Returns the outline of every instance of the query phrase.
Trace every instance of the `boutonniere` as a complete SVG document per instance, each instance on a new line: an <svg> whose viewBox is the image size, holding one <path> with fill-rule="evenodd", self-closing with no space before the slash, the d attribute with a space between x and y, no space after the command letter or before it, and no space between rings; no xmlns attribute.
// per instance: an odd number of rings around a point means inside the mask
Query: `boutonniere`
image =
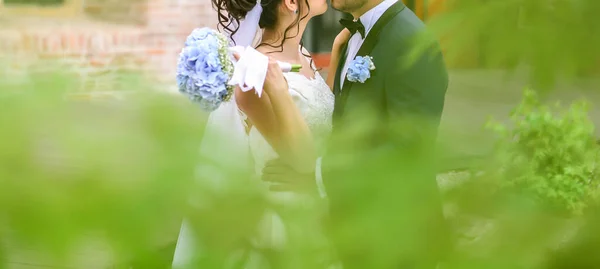
<svg viewBox="0 0 600 269"><path fill-rule="evenodd" d="M358 82L363 83L372 76L370 71L375 70L375 66L373 62L373 58L369 56L357 56L349 65L347 73L347 77L348 81L353 82Z"/></svg>

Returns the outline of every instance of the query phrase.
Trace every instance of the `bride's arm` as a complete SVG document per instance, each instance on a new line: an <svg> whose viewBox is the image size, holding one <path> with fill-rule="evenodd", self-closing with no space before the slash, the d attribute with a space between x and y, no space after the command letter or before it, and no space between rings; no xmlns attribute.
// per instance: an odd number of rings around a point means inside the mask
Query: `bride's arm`
<svg viewBox="0 0 600 269"><path fill-rule="evenodd" d="M253 124L284 161L291 166L298 172L310 172L314 171L314 165L316 158L316 151L310 130L296 106L289 92L288 85L276 61L271 60L269 66L262 96L258 97L253 91L243 92L237 88L236 93L236 100L239 107L248 117L251 124Z"/></svg>
<svg viewBox="0 0 600 269"><path fill-rule="evenodd" d="M327 79L326 82L329 87L333 90L336 76L337 74L337 68L340 61L343 56L344 58L343 51L344 47L347 43L350 37L350 33L348 29L343 29L336 37L332 47Z"/></svg>

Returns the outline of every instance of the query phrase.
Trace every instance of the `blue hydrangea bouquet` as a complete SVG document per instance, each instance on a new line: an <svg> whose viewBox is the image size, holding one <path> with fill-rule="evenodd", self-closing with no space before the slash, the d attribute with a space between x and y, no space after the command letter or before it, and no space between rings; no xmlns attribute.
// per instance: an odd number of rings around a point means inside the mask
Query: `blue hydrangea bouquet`
<svg viewBox="0 0 600 269"><path fill-rule="evenodd" d="M193 101L199 103L204 110L211 111L215 110L222 102L229 100L232 95L233 87L227 84L233 72L233 64L230 58L228 47L228 42L225 36L218 32L208 28L196 29L188 36L184 47L179 56L177 67L177 83L180 92L187 96Z"/></svg>
<svg viewBox="0 0 600 269"><path fill-rule="evenodd" d="M177 67L177 83L180 92L187 96L194 102L199 104L203 110L210 112L216 110L220 104L231 99L235 87L228 84L234 72L234 65L231 51L227 37L219 32L209 28L197 28L187 38L185 45L179 56ZM279 63L284 72L299 72L300 65L294 65L283 63Z"/></svg>

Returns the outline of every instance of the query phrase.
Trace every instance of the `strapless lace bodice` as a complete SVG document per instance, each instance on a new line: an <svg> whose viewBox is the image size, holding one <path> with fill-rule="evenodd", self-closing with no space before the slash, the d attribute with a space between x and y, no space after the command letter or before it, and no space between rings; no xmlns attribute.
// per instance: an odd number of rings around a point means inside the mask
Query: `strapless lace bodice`
<svg viewBox="0 0 600 269"><path fill-rule="evenodd" d="M331 132L332 124L332 116L334 105L334 96L322 77L316 71L314 79L310 79L299 73L288 73L284 74L288 82L290 94L305 120L313 135L318 150L321 154L325 147L325 142L328 138ZM277 157L277 154L256 128L251 128L249 135L249 140L250 150L254 160L256 172L260 175L263 168L268 161Z"/></svg>

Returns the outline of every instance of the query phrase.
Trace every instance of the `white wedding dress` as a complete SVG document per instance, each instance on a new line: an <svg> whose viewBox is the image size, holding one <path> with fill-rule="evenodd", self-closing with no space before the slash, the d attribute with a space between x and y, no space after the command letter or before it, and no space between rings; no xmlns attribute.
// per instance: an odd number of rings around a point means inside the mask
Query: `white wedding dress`
<svg viewBox="0 0 600 269"><path fill-rule="evenodd" d="M312 133L318 150L321 155L325 148L325 142L328 138L332 129L332 117L334 106L334 95L324 80L315 69L314 78L309 78L299 73L285 73L284 75L288 81L289 91L297 107L303 116ZM285 247L288 227L275 212L265 212L265 216L255 240L259 246L276 249ZM259 179L266 162L277 158L277 154L256 128L251 128L247 138L250 154L253 160L255 172ZM194 247L191 232L184 222L182 226L174 256L173 265L174 269L184 268L196 252L201 250ZM293 193L273 193L272 197L277 203L295 205L306 203L310 203L313 198ZM267 268L261 259L251 256L245 268L249 269L262 268ZM313 230L306 233L318 232Z"/></svg>
<svg viewBox="0 0 600 269"><path fill-rule="evenodd" d="M315 77L310 79L299 73L288 73L284 74L288 82L289 91L298 109L299 109L312 133L318 150L323 150L325 142L329 136L332 126L332 117L334 105L334 96L322 77L315 70ZM251 128L249 135L249 143L252 156L255 164L256 171L259 175L262 169L268 161L277 157L276 153L256 128Z"/></svg>

